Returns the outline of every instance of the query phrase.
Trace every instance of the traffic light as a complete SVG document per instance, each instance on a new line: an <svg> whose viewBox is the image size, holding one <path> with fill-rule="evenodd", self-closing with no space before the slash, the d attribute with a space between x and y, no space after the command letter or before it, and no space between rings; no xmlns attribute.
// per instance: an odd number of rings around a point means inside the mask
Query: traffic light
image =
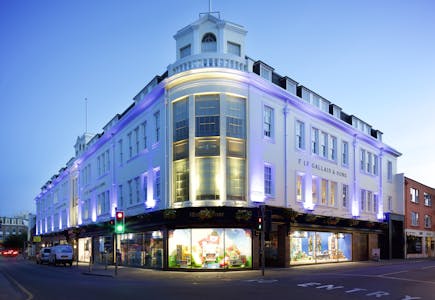
<svg viewBox="0 0 435 300"><path fill-rule="evenodd" d="M263 221L262 217L258 217L257 229L261 231L263 228Z"/></svg>
<svg viewBox="0 0 435 300"><path fill-rule="evenodd" d="M122 211L117 211L115 215L115 233L124 233L125 231L125 221L124 212Z"/></svg>

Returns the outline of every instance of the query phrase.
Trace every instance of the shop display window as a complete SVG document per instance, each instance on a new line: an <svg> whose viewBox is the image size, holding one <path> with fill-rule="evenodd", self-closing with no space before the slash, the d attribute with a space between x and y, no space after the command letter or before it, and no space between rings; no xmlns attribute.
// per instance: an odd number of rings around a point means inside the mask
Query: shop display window
<svg viewBox="0 0 435 300"><path fill-rule="evenodd" d="M327 232L301 231L293 231L290 236L290 264L307 264L327 262L350 261L352 260L352 235L347 233Z"/></svg>
<svg viewBox="0 0 435 300"><path fill-rule="evenodd" d="M205 229L178 229L169 231L168 247L169 251L168 264L170 268L218 269L239 268L251 268L252 264L252 243L251 230L232 228L227 229L217 228L209 228Z"/></svg>
<svg viewBox="0 0 435 300"><path fill-rule="evenodd" d="M163 268L163 236L161 231L151 231L153 232L136 233L132 233L119 235L118 248L120 251L120 258L119 265L125 265L149 268Z"/></svg>
<svg viewBox="0 0 435 300"><path fill-rule="evenodd" d="M406 238L407 252L409 254L422 254L423 252L422 241L422 237L410 235L409 234Z"/></svg>

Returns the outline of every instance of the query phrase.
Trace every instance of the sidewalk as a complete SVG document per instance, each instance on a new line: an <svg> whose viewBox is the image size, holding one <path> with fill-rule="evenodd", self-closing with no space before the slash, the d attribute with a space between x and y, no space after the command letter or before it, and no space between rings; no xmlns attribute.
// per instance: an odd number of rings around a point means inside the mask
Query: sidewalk
<svg viewBox="0 0 435 300"><path fill-rule="evenodd" d="M95 276L110 277L114 278L118 277L123 278L137 278L143 276L145 272L150 276L156 276L167 277L169 273L177 274L182 276L188 274L192 275L200 273L209 275L214 274L220 276L224 274L230 278L232 273L237 277L241 277L250 274L255 274L261 271L260 269L254 269L239 271L230 271L202 272L199 270L170 270L150 269L138 267L126 266L118 266L117 274L115 274L115 265L94 264L89 267L89 263L79 262L80 263L74 262L72 267L77 269L77 271L84 275ZM269 275L275 273L279 273L289 271L291 272L299 268L343 268L347 268L353 266L360 266L373 267L387 265L412 264L432 260L434 258L421 258L419 259L401 259L383 260L375 261L371 260L367 261L345 262L341 263L332 263L292 266L288 268L266 268L266 273Z"/></svg>

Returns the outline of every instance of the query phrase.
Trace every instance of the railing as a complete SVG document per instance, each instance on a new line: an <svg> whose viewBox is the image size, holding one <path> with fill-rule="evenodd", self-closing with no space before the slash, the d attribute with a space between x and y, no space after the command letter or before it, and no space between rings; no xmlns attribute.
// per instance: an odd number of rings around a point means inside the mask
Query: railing
<svg viewBox="0 0 435 300"><path fill-rule="evenodd" d="M196 55L189 56L179 60L173 64L168 66L169 77L175 74L193 69L202 68L218 67L219 68L229 68L238 70L242 71L246 71L247 67L246 60L239 57L232 55L224 54L208 53Z"/></svg>

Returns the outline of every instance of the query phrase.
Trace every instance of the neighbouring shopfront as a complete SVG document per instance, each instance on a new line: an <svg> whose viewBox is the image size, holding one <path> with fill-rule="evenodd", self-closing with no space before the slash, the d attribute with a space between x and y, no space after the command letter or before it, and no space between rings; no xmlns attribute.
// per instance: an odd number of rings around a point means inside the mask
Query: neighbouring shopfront
<svg viewBox="0 0 435 300"><path fill-rule="evenodd" d="M79 238L78 241L78 260L82 262L90 262L91 256L92 258L92 237L86 237L84 238Z"/></svg>
<svg viewBox="0 0 435 300"><path fill-rule="evenodd" d="M335 262L352 261L352 234L348 233L336 232L303 231L302 231L297 230L290 233L290 265L305 264L309 264L331 262Z"/></svg>
<svg viewBox="0 0 435 300"><path fill-rule="evenodd" d="M120 251L120 259L119 264L124 265L148 268L162 269L163 267L164 252L163 247L163 235L162 231L147 231L149 232L131 233L118 235L117 247Z"/></svg>
<svg viewBox="0 0 435 300"><path fill-rule="evenodd" d="M430 231L407 230L406 235L406 258L435 257L435 233Z"/></svg>

